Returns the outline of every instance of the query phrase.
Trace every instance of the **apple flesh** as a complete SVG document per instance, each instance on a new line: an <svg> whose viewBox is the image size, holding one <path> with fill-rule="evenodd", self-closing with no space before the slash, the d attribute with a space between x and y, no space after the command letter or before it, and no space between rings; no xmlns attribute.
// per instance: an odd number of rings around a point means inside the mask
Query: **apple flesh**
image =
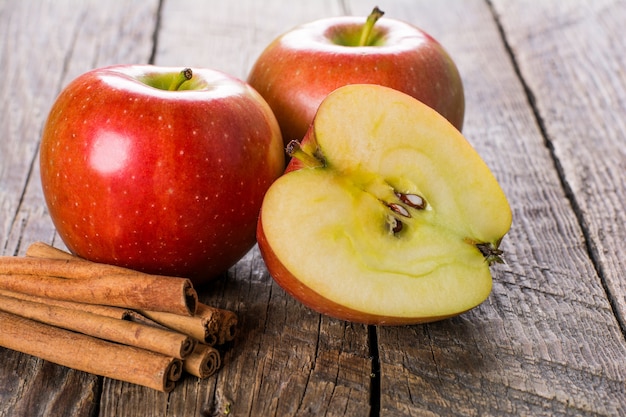
<svg viewBox="0 0 626 417"><path fill-rule="evenodd" d="M266 100L274 112L280 125L285 144L294 139L302 139L312 120L320 103L330 92L343 85L364 83L381 85L396 89L417 98L443 115L458 129L462 129L465 107L463 85L456 65L440 43L419 28L398 20L385 18L372 22L360 17L342 16L318 20L297 27L281 35L265 48L251 69L247 80ZM362 39L362 33L374 23L370 33Z"/></svg>
<svg viewBox="0 0 626 417"><path fill-rule="evenodd" d="M313 123L302 142L290 145L291 161L285 174L272 185L265 196L257 229L259 248L271 274L278 284L302 303L317 311L340 319L371 324L408 324L432 321L457 315L478 305L488 297L492 284L489 265L500 260L499 244L511 226L512 216L506 197L488 167L459 131L434 110L404 93L385 87L373 85L351 85L337 89L322 102Z"/></svg>
<svg viewBox="0 0 626 417"><path fill-rule="evenodd" d="M100 68L81 75L62 91L51 110L43 132L40 155L42 186L49 213L62 240L73 253L93 261L118 265L155 274L188 277L196 284L210 280L232 266L254 245L257 218L263 196L269 186L284 171L284 148L278 125L267 103L246 83L217 71L198 68L186 71L180 69L140 65Z"/></svg>

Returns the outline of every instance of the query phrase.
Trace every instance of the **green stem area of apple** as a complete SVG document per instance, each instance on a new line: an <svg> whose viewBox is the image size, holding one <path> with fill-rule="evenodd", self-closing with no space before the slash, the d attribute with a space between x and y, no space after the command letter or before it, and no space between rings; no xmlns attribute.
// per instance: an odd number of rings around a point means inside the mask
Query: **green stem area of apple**
<svg viewBox="0 0 626 417"><path fill-rule="evenodd" d="M299 141L293 140L287 144L286 148L286 152L288 156L298 159L303 165L307 167L312 168L322 167L326 165L325 160L321 156L317 155L312 155L304 151L301 146Z"/></svg>
<svg viewBox="0 0 626 417"><path fill-rule="evenodd" d="M373 28L375 24L385 13L377 7L375 7L368 17L361 33L361 36L359 41L358 46L366 46L370 45L370 40L372 33Z"/></svg>
<svg viewBox="0 0 626 417"><path fill-rule="evenodd" d="M174 78L169 86L168 91L178 91L184 83L192 79L193 75L191 68L185 68Z"/></svg>

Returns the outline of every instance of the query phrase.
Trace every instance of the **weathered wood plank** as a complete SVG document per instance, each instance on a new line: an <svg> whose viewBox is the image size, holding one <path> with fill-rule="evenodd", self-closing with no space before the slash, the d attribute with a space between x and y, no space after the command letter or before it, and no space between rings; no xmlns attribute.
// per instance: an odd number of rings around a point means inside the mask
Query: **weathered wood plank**
<svg viewBox="0 0 626 417"><path fill-rule="evenodd" d="M68 0L51 2L23 1L5 2L0 8L0 67L7 86L0 93L0 138L0 245L4 254L22 254L28 244L34 240L53 241L55 237L53 226L46 211L39 182L38 147L42 127L52 102L62 87L77 75L94 67L118 63L147 62L150 56L158 2L76 2ZM75 371L8 350L0 349L0 416L76 415L88 416L98 409L101 378Z"/></svg>
<svg viewBox="0 0 626 417"><path fill-rule="evenodd" d="M626 4L620 1L605 0L601 1L559 2L547 2L537 5L529 1L515 2L495 1L494 5L522 75L533 96L548 141L556 157L574 206L583 225L590 250L618 313L624 333L626 334L626 246L626 139L624 135L626 128L626 42L622 33L626 15Z"/></svg>
<svg viewBox="0 0 626 417"><path fill-rule="evenodd" d="M495 1L493 6L532 100L517 76L488 3L478 0L464 2L389 0L378 3L389 16L409 20L433 34L454 55L464 79L468 105L464 132L500 180L512 204L516 223L504 243L508 264L494 269L494 293L482 306L460 317L428 325L379 328L380 393L374 397L374 416L380 399L380 415L618 415L626 413L626 346L601 278L623 318L624 284L620 281L624 258L620 243L624 241L624 153L620 145L624 123L623 41L617 26L624 18L624 5L618 2L525 4ZM0 348L0 416L75 415L129 416L140 415L368 415L371 366L367 327L321 317L293 301L271 281L256 248L224 277L201 290L202 301L236 311L241 319L239 336L224 352L224 368L205 381L187 376L171 395L78 372ZM42 200L36 155L40 131L50 105L59 89L82 71L109 64L146 62L151 55L158 2L74 2L66 0L49 3L26 1L0 5L0 64L8 88L0 91L0 242L4 254L20 254L33 239L53 242L56 237ZM349 1L261 2L168 1L164 1L155 62L162 65L209 66L244 78L259 52L274 37L290 27L315 18L347 12L365 16L373 5Z"/></svg>
<svg viewBox="0 0 626 417"><path fill-rule="evenodd" d="M155 60L155 64L179 66L183 65L205 67L220 70L239 78L245 80L252 65L262 51L275 37L297 25L319 18L342 14L341 2L337 0L311 0L301 1L296 5L292 5L288 2L273 0L258 2L251 0L232 2L223 1L209 2L194 0L185 0L179 1L167 0L164 4Z"/></svg>
<svg viewBox="0 0 626 417"><path fill-rule="evenodd" d="M504 243L507 265L494 268L494 288L491 297L480 307L458 318L424 326L379 329L381 373L381 415L619 415L626 412L626 344L597 273L588 255L580 226L563 189L528 98L511 62L488 4L481 1L455 2L381 2L388 16L400 16L427 30L442 42L457 62L466 86L467 109L464 133L493 170L510 200L514 214L514 225ZM527 19L525 28L541 27L556 16L543 16L538 12ZM569 125L586 129L585 121L572 118ZM518 19L525 9L521 6L509 16L511 21ZM354 2L351 7L363 14L362 8ZM561 46L553 41L551 48L557 49ZM537 39L536 44L550 41ZM609 203L614 211L619 206Z"/></svg>

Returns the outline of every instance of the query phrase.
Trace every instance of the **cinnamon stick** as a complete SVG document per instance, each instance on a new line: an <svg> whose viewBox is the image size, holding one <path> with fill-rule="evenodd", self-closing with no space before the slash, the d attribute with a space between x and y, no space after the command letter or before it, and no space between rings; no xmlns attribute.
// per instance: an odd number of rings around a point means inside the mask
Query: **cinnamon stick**
<svg viewBox="0 0 626 417"><path fill-rule="evenodd" d="M54 306L62 307L73 310L84 311L99 315L121 320L129 320L136 314L133 310L117 307L100 305L60 300L42 297L16 292L4 290L0 289L0 295L49 305Z"/></svg>
<svg viewBox="0 0 626 417"><path fill-rule="evenodd" d="M190 355L196 344L194 340L185 335L171 331L159 329L131 322L103 316L87 312L39 303L0 295L0 310L47 324L106 340L140 348L182 359Z"/></svg>
<svg viewBox="0 0 626 417"><path fill-rule="evenodd" d="M215 373L221 367L221 357L218 350L213 347L199 343L196 346L192 354L183 361L184 370L192 375L201 378L207 378Z"/></svg>
<svg viewBox="0 0 626 417"><path fill-rule="evenodd" d="M220 328L220 321L221 317L217 315L206 317L200 317L196 315L192 316L184 316L163 312L147 310L137 310L140 314L157 323L166 327L188 335L205 344L212 346L218 342L218 335Z"/></svg>
<svg viewBox="0 0 626 417"><path fill-rule="evenodd" d="M234 340L238 319L235 313L231 311L210 306L198 302L193 318L184 318L159 311L152 308L138 311L144 316L160 324L190 335L200 341L209 345L222 344ZM27 248L26 255L32 257L62 260L79 260L87 263L91 262L51 246L43 242L34 242ZM114 267L118 273L134 273L135 271L119 267Z"/></svg>
<svg viewBox="0 0 626 417"><path fill-rule="evenodd" d="M52 246L46 243L39 241L37 241L30 244L27 249L25 255L28 257L38 258L59 259L64 259L68 260L75 259L82 259L70 253Z"/></svg>
<svg viewBox="0 0 626 417"><path fill-rule="evenodd" d="M135 277L142 277L148 275L141 272L102 263L87 262L82 259L70 255L71 259L40 258L28 257L0 256L0 275L45 275L73 279L93 278L99 276L116 275L120 275L124 274Z"/></svg>
<svg viewBox="0 0 626 417"><path fill-rule="evenodd" d="M220 345L233 340L235 338L238 320L237 315L232 311L211 306L202 303L198 303L195 316L204 320L209 320L215 317L219 324L216 344Z"/></svg>
<svg viewBox="0 0 626 417"><path fill-rule="evenodd" d="M0 346L35 356L57 364L98 375L149 387L164 392L170 392L181 375L183 366L181 360L146 350L110 342L42 323L6 312L0 310Z"/></svg>
<svg viewBox="0 0 626 417"><path fill-rule="evenodd" d="M0 289L62 300L114 306L135 309L149 309L190 316L194 314L197 306L197 295L189 279L166 277L154 275L132 276L123 274L117 275L106 275L93 278L67 279L47 275L43 269L40 275L0 275Z"/></svg>

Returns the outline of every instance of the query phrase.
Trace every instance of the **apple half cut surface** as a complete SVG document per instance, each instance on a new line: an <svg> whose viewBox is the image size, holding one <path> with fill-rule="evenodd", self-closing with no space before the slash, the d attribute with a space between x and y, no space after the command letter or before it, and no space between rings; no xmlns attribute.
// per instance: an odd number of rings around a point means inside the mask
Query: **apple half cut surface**
<svg viewBox="0 0 626 417"><path fill-rule="evenodd" d="M488 167L459 131L434 110L404 93L383 86L358 84L338 88L323 101L302 143L291 143L287 151L293 157L284 175L272 184L264 198L257 230L259 248L270 273L277 283L296 299L316 311L339 319L370 324L400 325L434 321L460 314L477 306L487 298L492 286L490 264L500 261L499 243L511 227L512 215L505 195Z"/></svg>

